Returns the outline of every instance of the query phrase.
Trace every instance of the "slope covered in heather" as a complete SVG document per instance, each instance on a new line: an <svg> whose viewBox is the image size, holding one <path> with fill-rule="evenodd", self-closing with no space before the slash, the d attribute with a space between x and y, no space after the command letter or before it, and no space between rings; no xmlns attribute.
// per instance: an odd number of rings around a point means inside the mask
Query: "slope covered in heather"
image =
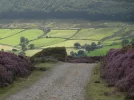
<svg viewBox="0 0 134 100"><path fill-rule="evenodd" d="M13 81L17 79L19 77L24 77L28 76L31 72L33 68L32 65L31 61L27 59L26 58L21 56L17 56L17 55L5 52L0 52L0 87L8 86L9 84L13 83Z"/></svg>
<svg viewBox="0 0 134 100"><path fill-rule="evenodd" d="M134 96L134 72L133 74L134 70L134 45L130 45L132 46L128 46L121 49L111 49L106 56L106 57L103 63L102 62L101 73L101 77L105 79L108 84L108 86L116 86L120 90L124 92L127 92L128 97L129 97L133 98Z"/></svg>

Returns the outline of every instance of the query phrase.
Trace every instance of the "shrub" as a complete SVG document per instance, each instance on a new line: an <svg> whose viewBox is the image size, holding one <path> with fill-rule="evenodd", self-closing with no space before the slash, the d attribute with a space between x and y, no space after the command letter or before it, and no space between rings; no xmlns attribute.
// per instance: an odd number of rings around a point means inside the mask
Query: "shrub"
<svg viewBox="0 0 134 100"><path fill-rule="evenodd" d="M29 59L22 56L17 56L17 55L5 52L0 52L0 87L7 86L12 83L13 83L14 80L18 77L24 77L28 76L31 72L33 68L30 60Z"/></svg>
<svg viewBox="0 0 134 100"><path fill-rule="evenodd" d="M74 46L76 49L80 49L81 47L80 43L76 42L74 45Z"/></svg>
<svg viewBox="0 0 134 100"><path fill-rule="evenodd" d="M67 55L66 48L64 47L54 47L52 48L48 48L44 49L41 51L32 56L31 59L33 60L37 58L43 57L43 58L47 57L45 58L50 57L52 57L61 61L65 61Z"/></svg>
<svg viewBox="0 0 134 100"><path fill-rule="evenodd" d="M114 86L118 87L121 91L126 92L127 92L128 96L130 97L134 97L134 50L133 45L129 46L128 46L121 49L111 49L106 56L105 60L104 61L101 66L101 77L105 79L108 84L108 86Z"/></svg>
<svg viewBox="0 0 134 100"><path fill-rule="evenodd" d="M77 55L81 57L82 56L86 56L84 50L79 50L77 54L79 54Z"/></svg>

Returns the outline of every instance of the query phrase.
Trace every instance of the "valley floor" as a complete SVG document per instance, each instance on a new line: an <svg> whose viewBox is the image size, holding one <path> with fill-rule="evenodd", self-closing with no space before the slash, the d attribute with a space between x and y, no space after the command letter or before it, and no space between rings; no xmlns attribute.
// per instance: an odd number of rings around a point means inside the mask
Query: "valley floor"
<svg viewBox="0 0 134 100"><path fill-rule="evenodd" d="M96 64L79 64L73 63L75 64L67 63L63 63L59 65L57 65L51 69L46 72L45 73L44 77L43 77L37 82L30 87L25 89L21 91L16 94L13 95L6 99L7 100L85 100L86 98L86 90L88 82L89 82L92 69L95 65Z"/></svg>

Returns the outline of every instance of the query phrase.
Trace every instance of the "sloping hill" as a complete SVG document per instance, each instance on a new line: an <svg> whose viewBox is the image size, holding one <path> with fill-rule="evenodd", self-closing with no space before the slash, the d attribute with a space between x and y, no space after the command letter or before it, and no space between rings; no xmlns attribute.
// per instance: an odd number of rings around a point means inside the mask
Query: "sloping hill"
<svg viewBox="0 0 134 100"><path fill-rule="evenodd" d="M88 54L86 54L91 56L94 54L99 55L99 54L102 55L106 53L110 48L120 48L122 39L127 39L131 40L133 38L134 34L134 25L133 23L119 22L95 21L72 20L70 21L66 20L66 21L61 20L61 21L52 20L48 21L42 21L42 23L37 23L37 24L34 22L29 24L29 22L17 23L13 24L11 22L9 26L13 26L14 24L15 28L16 28L17 24L19 29L1 29L0 30L0 35L1 39L0 40L1 47L0 49L4 49L6 52L7 50L11 52L12 48L17 48L19 51L20 53L20 45L19 47L20 39L22 36L29 39L29 44L34 44L35 49L30 50L29 46L28 49L25 53L29 56L31 56L44 48L51 47L63 47L63 46L67 48L67 52L69 55L71 51L78 52L79 49L75 49L74 46L74 44L78 42L79 43L83 46L86 44L90 44L89 45L93 42L97 43L96 44L100 41L101 41L101 43L104 48L100 49L97 50ZM38 29L37 28L42 25L42 27L46 27L45 26L49 28L47 25L51 26L50 28L50 32L46 33L42 31L44 30ZM20 26L26 26L24 25L29 25L27 26L32 28L30 29L20 29ZM109 46L112 45L114 43L118 44L117 45ZM36 26L35 29L30 26ZM3 25L6 26L6 24ZM64 29L63 27L64 25ZM3 45L4 43L4 47ZM9 45L9 49L8 47Z"/></svg>
<svg viewBox="0 0 134 100"><path fill-rule="evenodd" d="M17 18L15 17L24 18L42 18L46 17L60 18L84 18L94 20L98 20L102 19L109 20L133 20L134 16L134 1L132 0L37 0L22 0L24 1L16 0L1 0L0 5L0 16L3 18L7 17L8 18Z"/></svg>

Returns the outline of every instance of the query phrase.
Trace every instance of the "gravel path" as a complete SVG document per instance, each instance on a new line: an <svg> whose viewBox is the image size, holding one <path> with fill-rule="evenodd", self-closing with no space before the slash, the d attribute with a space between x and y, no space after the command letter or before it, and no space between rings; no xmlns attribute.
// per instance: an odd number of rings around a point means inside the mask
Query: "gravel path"
<svg viewBox="0 0 134 100"><path fill-rule="evenodd" d="M19 93L13 95L6 99L7 100L85 100L85 95L86 89L85 89L90 78L91 72L94 65L95 67L95 64L87 64L67 63L63 63L61 64L56 66L50 70L46 72L45 73L44 77L40 80L32 85L32 86L19 92Z"/></svg>

